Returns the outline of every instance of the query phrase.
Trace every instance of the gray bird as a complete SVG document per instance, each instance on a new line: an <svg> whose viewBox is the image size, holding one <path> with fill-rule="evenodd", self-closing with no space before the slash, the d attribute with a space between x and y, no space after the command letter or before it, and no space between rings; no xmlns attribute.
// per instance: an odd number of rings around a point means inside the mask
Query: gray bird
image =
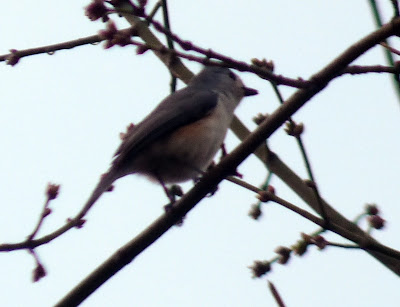
<svg viewBox="0 0 400 307"><path fill-rule="evenodd" d="M234 110L244 96L256 95L258 91L245 87L240 78L227 68L217 67L206 67L197 75L193 77L188 86L168 96L141 122L128 131L116 152L111 166L107 173L103 175L80 214L81 218L105 191L118 179L129 174L141 174L153 181L159 182L165 189L165 184L182 182L197 178L208 168L223 142L234 115Z"/></svg>

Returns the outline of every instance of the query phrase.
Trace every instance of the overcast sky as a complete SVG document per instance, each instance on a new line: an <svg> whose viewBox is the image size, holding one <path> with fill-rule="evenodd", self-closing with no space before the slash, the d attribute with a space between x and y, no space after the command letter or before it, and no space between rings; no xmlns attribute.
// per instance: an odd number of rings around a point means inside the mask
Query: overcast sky
<svg viewBox="0 0 400 307"><path fill-rule="evenodd" d="M40 55L24 58L13 68L2 63L0 102L0 136L2 147L0 154L0 242L20 242L33 230L44 201L44 191L48 181L61 184L60 196L51 205L53 213L45 222L40 234L47 234L78 212L102 173L106 171L119 141L119 134L131 122L137 123L169 93L169 73L163 64L150 52L137 56L133 47L104 50L101 45L90 45L48 55ZM214 197L205 199L187 216L183 227L172 229L85 301L81 306L276 306L267 288L266 279L252 279L248 267L255 260L273 258L276 246L295 244L302 232L308 233L317 229L313 224L275 204L266 204L263 217L256 222L246 215L256 197L250 192L223 181ZM399 200L400 104L388 75L347 76L336 80L304 106L293 118L305 124L304 140L322 197L350 219L362 211L365 203L377 202L387 222L387 229L373 234L384 244L399 249L400 217ZM277 73L290 77L308 78L349 46L375 29L367 1L314 1L192 1L176 0L169 3L171 27L180 37L248 63L255 57L274 61ZM113 192L103 196L90 213L85 228L72 231L36 250L49 275L37 283L31 283L31 273L35 265L32 257L25 250L0 254L0 275L1 305L6 306L52 306L115 251L135 236L161 214L167 201L161 187L138 176L129 176L118 181ZM288 306L398 306L400 279L363 251L328 248L321 253L313 246L303 258L294 257L287 266L274 265L268 279L274 282ZM87 1L32 1L20 0L3 3L0 21L0 54L8 53L8 49L23 49L66 41L95 34L106 25L91 21L83 14ZM235 114L251 129L255 128L251 118L258 113L272 113L279 104L268 82L244 72L241 77L248 86L258 89L260 94L244 100ZM306 174L296 142L280 129L270 139L271 148L294 170L305 179ZM255 185L261 184L266 176L260 161L250 156L239 168L245 179ZM368 65L385 64L382 50L376 46L355 63ZM307 209L298 198L274 176L272 183L279 196ZM228 152L240 142L230 132L226 141ZM380 1L387 21L391 13L390 1ZM197 63L186 63L196 73L202 68ZM281 87L286 99L294 89ZM188 183L183 186L186 191L192 186ZM335 236L327 236L332 240L341 240ZM149 1L150 8L156 1Z"/></svg>

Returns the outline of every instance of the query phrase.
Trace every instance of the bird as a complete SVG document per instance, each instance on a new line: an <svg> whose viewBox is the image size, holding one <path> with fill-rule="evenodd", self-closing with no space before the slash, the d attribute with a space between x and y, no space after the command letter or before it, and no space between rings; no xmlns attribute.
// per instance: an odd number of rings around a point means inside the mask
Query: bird
<svg viewBox="0 0 400 307"><path fill-rule="evenodd" d="M169 95L146 117L139 123L128 130L115 154L109 170L102 176L80 213L80 218L87 212L104 192L108 190L116 180L127 175L134 174L144 175L149 179L162 185L168 196L166 184L180 183L197 178L206 171L212 162L214 157L222 145L234 115L234 111L243 97L258 94L256 90L245 86L240 78L228 68L219 66L206 66L203 70L192 78L187 86Z"/></svg>

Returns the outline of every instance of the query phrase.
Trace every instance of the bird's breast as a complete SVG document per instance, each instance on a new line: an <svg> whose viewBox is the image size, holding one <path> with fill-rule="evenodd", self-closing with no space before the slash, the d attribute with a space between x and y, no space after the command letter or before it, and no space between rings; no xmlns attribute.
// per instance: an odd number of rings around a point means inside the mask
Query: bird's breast
<svg viewBox="0 0 400 307"><path fill-rule="evenodd" d="M220 105L215 108L212 112L203 118L194 122L181 127L164 137L156 141L145 150L143 155L137 161L140 165L136 163L138 170L136 171L154 179L160 178L167 183L176 183L196 178L207 169L222 144L231 121L232 116L225 111L224 107Z"/></svg>

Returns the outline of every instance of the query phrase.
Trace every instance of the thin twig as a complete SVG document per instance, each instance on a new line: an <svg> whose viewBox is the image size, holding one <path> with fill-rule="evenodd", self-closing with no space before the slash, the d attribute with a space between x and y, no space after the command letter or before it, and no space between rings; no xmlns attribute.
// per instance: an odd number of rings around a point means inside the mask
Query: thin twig
<svg viewBox="0 0 400 307"><path fill-rule="evenodd" d="M44 220L48 215L49 209L48 207L51 199L47 198L44 205L37 223L34 229L31 234L27 237L27 241L30 241L35 237L42 225Z"/></svg>
<svg viewBox="0 0 400 307"><path fill-rule="evenodd" d="M159 0L155 5L149 15L149 19L152 20L158 11L160 7L161 9L162 4L162 0ZM147 23L150 24L149 20Z"/></svg>
<svg viewBox="0 0 400 307"><path fill-rule="evenodd" d="M33 257L35 261L36 265L34 270L33 271L32 279L34 283L38 281L42 278L46 276L46 271L37 254L33 249L28 249L28 251Z"/></svg>
<svg viewBox="0 0 400 307"><path fill-rule="evenodd" d="M394 17L398 17L400 15L399 6L398 0L390 0L392 4L394 13Z"/></svg>
<svg viewBox="0 0 400 307"><path fill-rule="evenodd" d="M193 51L201 54L205 56L205 58L203 58L201 63L208 64L207 60L214 58L221 61L230 67L243 71L253 72L265 79L274 81L278 84L282 84L299 88L307 87L307 83L300 78L296 79L281 78L283 77L272 73L268 70L264 68L258 67L255 65L249 65L246 63L241 61L237 61L220 53L214 51L210 49L207 49L197 46L191 42L181 39L180 37L173 33L158 22L152 19L150 20L146 15L142 17L144 17L146 21L150 22L155 28L159 32L166 35L182 47L183 50L188 51ZM130 12L124 9L121 13L124 14L133 14L134 12Z"/></svg>
<svg viewBox="0 0 400 307"><path fill-rule="evenodd" d="M392 47L386 43L385 42L381 42L380 45L384 47L391 52L397 55L400 55L400 51Z"/></svg>
<svg viewBox="0 0 400 307"><path fill-rule="evenodd" d="M296 213L310 221L322 227L324 226L324 220L320 219L316 216L303 209L302 209L279 197L270 192L263 190L240 179L235 177L230 176L225 179L238 185L256 193L268 193L267 198L272 201L279 204L292 211Z"/></svg>
<svg viewBox="0 0 400 307"><path fill-rule="evenodd" d="M38 221L37 224L31 234L27 237L26 242L28 242L32 241L38 232L42 225L45 218L51 214L51 210L49 207L50 202L55 199L56 199L59 193L60 185L55 184L51 183L48 183L45 193L46 195L46 200L41 213Z"/></svg>
<svg viewBox="0 0 400 307"><path fill-rule="evenodd" d="M348 249L360 249L360 246L352 244L346 244L333 242L327 241L327 245L335 247L338 247Z"/></svg>
<svg viewBox="0 0 400 307"><path fill-rule="evenodd" d="M162 2L164 27L165 27L169 32L171 28L170 26L168 9L167 4L167 0L161 0ZM175 92L177 83L177 79L171 72L171 80L170 85L171 89L171 93ZM166 37L168 48L173 50L174 48L174 42L167 34Z"/></svg>
<svg viewBox="0 0 400 307"><path fill-rule="evenodd" d="M268 280L268 286L273 296L279 307L285 307L285 305L279 293L273 283Z"/></svg>
<svg viewBox="0 0 400 307"><path fill-rule="evenodd" d="M238 185L256 193L262 194L266 195L266 199L268 199L283 206L288 209L296 213L310 221L324 228L315 232L311 236L313 237L321 233L326 229L330 229L329 225L326 225L325 221L313 215L307 211L298 207L291 203L281 198L270 192L267 192L258 188L257 187L238 178L230 176L225 179ZM350 245L330 242L326 241L329 245L338 247L349 248L356 248L360 249L361 247L358 245ZM400 253L398 256L400 260ZM334 228L338 227L337 224Z"/></svg>
<svg viewBox="0 0 400 307"><path fill-rule="evenodd" d="M45 53L50 54L54 54L54 52L65 49L71 49L76 47L85 45L90 44L100 43L103 39L98 35L90 36L65 42L34 48L32 48L21 50L16 50L18 57L21 58L28 56ZM16 53L14 52L8 54L0 55L0 62L5 61L11 56Z"/></svg>
<svg viewBox="0 0 400 307"><path fill-rule="evenodd" d="M236 177L232 176L229 176L225 179L227 180L250 191L257 193L258 193L265 191L255 186L240 179Z"/></svg>
<svg viewBox="0 0 400 307"><path fill-rule="evenodd" d="M322 216L326 223L329 223L321 197L319 191L317 187L309 159L304 145L301 136L301 132L293 134L296 139L299 148L301 152L302 157L305 164L309 179L314 183L312 187L315 193L319 208L321 216ZM271 82L273 88L275 93L276 94L281 105L285 103L282 95L279 89L277 83ZM296 126L296 124L290 116L288 120L291 127Z"/></svg>
<svg viewBox="0 0 400 307"><path fill-rule="evenodd" d="M355 65L351 65L344 69L340 74L340 75L349 74L353 75L371 73L387 73L396 74L400 72L400 69L398 65L393 66L395 67L379 65L365 66ZM390 48L394 51L391 52L399 52L399 56L400 52L389 46L387 47ZM380 45L385 46L387 46L387 44L381 43L380 44Z"/></svg>
<svg viewBox="0 0 400 307"><path fill-rule="evenodd" d="M380 11L379 10L378 6L375 0L369 0L370 5L377 28L382 28L383 24ZM400 104L400 76L399 74L395 74L392 79L398 98ZM389 50L385 49L385 56L387 61L389 65L394 67L395 66L395 62L392 54ZM386 39L382 40L384 43L388 44L388 43ZM396 8L395 10L395 16L396 14ZM394 6L395 8L398 7Z"/></svg>

